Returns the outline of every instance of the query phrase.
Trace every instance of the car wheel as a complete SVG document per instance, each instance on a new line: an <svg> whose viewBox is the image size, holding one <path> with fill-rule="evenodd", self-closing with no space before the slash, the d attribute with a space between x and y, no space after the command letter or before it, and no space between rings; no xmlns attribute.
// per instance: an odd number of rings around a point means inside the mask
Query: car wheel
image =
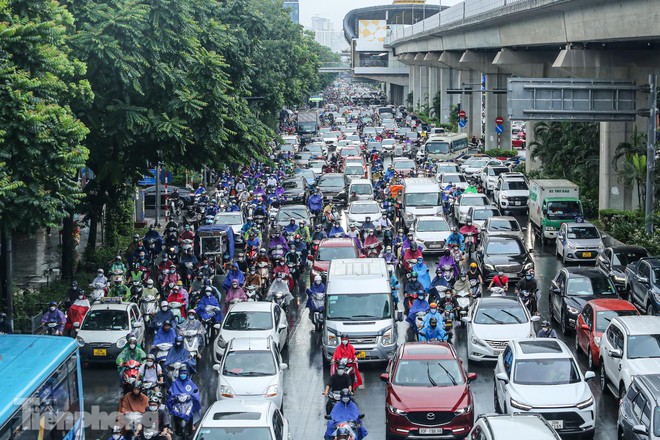
<svg viewBox="0 0 660 440"><path fill-rule="evenodd" d="M587 352L588 364L588 369L593 371L595 369L595 365L594 365L592 349L590 347Z"/></svg>
<svg viewBox="0 0 660 440"><path fill-rule="evenodd" d="M500 406L498 397L496 383L494 383L494 404L495 412L498 414L503 414L503 412L501 406Z"/></svg>
<svg viewBox="0 0 660 440"><path fill-rule="evenodd" d="M570 333L570 328L568 325L568 319L566 315L565 311L562 311L560 322L561 328L562 333L567 337Z"/></svg>
<svg viewBox="0 0 660 440"><path fill-rule="evenodd" d="M600 362L600 385L601 391L604 395L606 392L608 387L607 386L607 378L604 365L603 359L601 357Z"/></svg>
<svg viewBox="0 0 660 440"><path fill-rule="evenodd" d="M654 305L650 302L647 305L646 310L646 314L650 316L655 316L655 314L656 314Z"/></svg>

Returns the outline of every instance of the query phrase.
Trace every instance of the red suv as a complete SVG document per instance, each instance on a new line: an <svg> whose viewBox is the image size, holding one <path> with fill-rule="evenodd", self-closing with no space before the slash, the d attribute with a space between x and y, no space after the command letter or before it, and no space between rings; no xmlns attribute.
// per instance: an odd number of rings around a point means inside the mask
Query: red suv
<svg viewBox="0 0 660 440"><path fill-rule="evenodd" d="M389 363L386 372L379 377L387 384L386 411L386 429L387 439L420 438L424 437L449 439L454 438L464 438L470 431L474 422L474 406L472 393L469 384L477 378L477 373L465 373L462 362L451 344L437 342L403 343Z"/></svg>
<svg viewBox="0 0 660 440"><path fill-rule="evenodd" d="M362 256L354 240L350 238L330 238L321 240L318 250L315 255L309 255L308 259L312 262L310 273L310 284L312 284L316 275L321 275L324 283L326 283L329 265L331 260L353 258L359 258Z"/></svg>

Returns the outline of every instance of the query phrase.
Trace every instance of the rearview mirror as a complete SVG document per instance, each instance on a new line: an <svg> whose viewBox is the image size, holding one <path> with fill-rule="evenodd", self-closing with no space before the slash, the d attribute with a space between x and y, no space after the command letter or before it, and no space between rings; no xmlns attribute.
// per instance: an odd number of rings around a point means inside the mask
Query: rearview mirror
<svg viewBox="0 0 660 440"><path fill-rule="evenodd" d="M221 326L218 322L217 324L214 324L213 327L214 329L218 330L222 327Z"/></svg>
<svg viewBox="0 0 660 440"><path fill-rule="evenodd" d="M219 364L214 364L212 368L216 371L220 371L221 365Z"/></svg>
<svg viewBox="0 0 660 440"><path fill-rule="evenodd" d="M540 321L541 317L538 315L533 315L530 319L532 322L536 322Z"/></svg>
<svg viewBox="0 0 660 440"><path fill-rule="evenodd" d="M80 326L80 322L74 322L73 325L74 328L78 329Z"/></svg>
<svg viewBox="0 0 660 440"><path fill-rule="evenodd" d="M586 324L581 324L580 328L583 330L589 331L590 329L590 327Z"/></svg>
<svg viewBox="0 0 660 440"><path fill-rule="evenodd" d="M609 351L609 355L611 358L620 359L622 358L622 351L619 349L613 349Z"/></svg>
<svg viewBox="0 0 660 440"><path fill-rule="evenodd" d="M646 427L644 425L640 424L638 425L634 425L632 428L633 433L643 435L647 435L648 431Z"/></svg>
<svg viewBox="0 0 660 440"><path fill-rule="evenodd" d="M506 373L501 372L496 374L496 379L505 382L503 383L508 383L509 381L508 377L507 377Z"/></svg>
<svg viewBox="0 0 660 440"><path fill-rule="evenodd" d="M462 322L465 323L469 323L471 322L471 318L467 316L463 316L461 319Z"/></svg>
<svg viewBox="0 0 660 440"><path fill-rule="evenodd" d="M649 282L647 277L643 277L641 276L639 277L638 278L638 282L641 283L645 283L645 284Z"/></svg>
<svg viewBox="0 0 660 440"><path fill-rule="evenodd" d="M596 376L594 371L587 371L585 374L585 381L587 381L595 378Z"/></svg>
<svg viewBox="0 0 660 440"><path fill-rule="evenodd" d="M385 382L389 382L389 374L387 373L382 373L379 377L381 381Z"/></svg>
<svg viewBox="0 0 660 440"><path fill-rule="evenodd" d="M278 330L283 330L287 328L287 325L285 324L279 324L278 326Z"/></svg>
<svg viewBox="0 0 660 440"><path fill-rule="evenodd" d="M527 229L527 227L522 227L522 229L521 227L522 231L526 231Z"/></svg>
<svg viewBox="0 0 660 440"><path fill-rule="evenodd" d="M467 379L468 383L472 382L476 380L478 376L478 374L473 372L469 372L467 375Z"/></svg>
<svg viewBox="0 0 660 440"><path fill-rule="evenodd" d="M280 365L280 369L283 370L289 369L288 368L288 364L284 363L281 363Z"/></svg>
<svg viewBox="0 0 660 440"><path fill-rule="evenodd" d="M326 415L324 416L325 420L332 420L332 417L330 415Z"/></svg>

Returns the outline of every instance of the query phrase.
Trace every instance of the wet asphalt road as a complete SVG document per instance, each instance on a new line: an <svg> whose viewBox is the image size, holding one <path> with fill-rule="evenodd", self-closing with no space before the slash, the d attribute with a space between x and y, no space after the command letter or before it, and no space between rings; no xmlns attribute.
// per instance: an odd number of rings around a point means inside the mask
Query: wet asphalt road
<svg viewBox="0 0 660 440"><path fill-rule="evenodd" d="M305 298L299 294L289 311L290 340L283 352L283 359L290 367L285 373L284 415L288 418L293 440L322 439L325 428L324 412L325 402L322 392L329 375L328 369L323 367L321 351L321 334L315 332L304 308ZM360 368L364 381L364 387L356 392L356 401L360 409L366 416L364 422L369 434L368 438L375 440L385 440L385 384L378 379L385 368L385 364L361 364ZM93 404L99 406L101 411L115 411L120 397L117 374L114 368L95 367L83 371L85 406L88 411ZM548 306L548 290L550 282L560 268L562 263L554 256L554 246L541 247L539 240L527 237L529 248L533 247L536 275L541 295L539 308L543 319L549 319ZM494 363L477 364L470 361L468 371L478 373L478 379L472 383L476 415L494 412L493 399ZM616 438L616 423L618 404L610 394L603 396L598 388L598 380L592 380L590 385L597 403L597 417L595 439L608 440ZM199 374L194 379L201 389L204 410L214 401L217 373L213 370L209 349L201 363ZM457 327L454 332L454 344L462 359L467 359L466 352L465 328ZM552 322L559 335L569 347L574 348L574 336L563 337L557 324ZM586 357L580 353L577 358L582 371L586 371ZM107 433L88 432L88 438L107 438ZM400 343L405 336L406 323L399 323ZM428 267L435 267L436 256L425 259ZM527 217L517 217L522 226L527 224ZM308 279L307 275L300 279Z"/></svg>

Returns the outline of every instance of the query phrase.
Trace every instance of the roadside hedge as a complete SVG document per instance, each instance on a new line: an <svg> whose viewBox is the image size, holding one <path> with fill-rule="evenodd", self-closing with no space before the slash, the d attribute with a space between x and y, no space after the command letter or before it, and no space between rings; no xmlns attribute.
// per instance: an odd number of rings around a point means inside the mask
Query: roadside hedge
<svg viewBox="0 0 660 440"><path fill-rule="evenodd" d="M648 250L652 255L660 255L660 212L655 213L654 224L654 233L650 235L645 234L645 223L644 214L639 211L633 211L612 209L600 210L600 219L606 232L616 239L628 245L635 245L642 246Z"/></svg>
<svg viewBox="0 0 660 440"><path fill-rule="evenodd" d="M514 157L518 155L518 152L515 150L491 149L493 150L485 150L483 153L491 157L508 157L506 158Z"/></svg>

